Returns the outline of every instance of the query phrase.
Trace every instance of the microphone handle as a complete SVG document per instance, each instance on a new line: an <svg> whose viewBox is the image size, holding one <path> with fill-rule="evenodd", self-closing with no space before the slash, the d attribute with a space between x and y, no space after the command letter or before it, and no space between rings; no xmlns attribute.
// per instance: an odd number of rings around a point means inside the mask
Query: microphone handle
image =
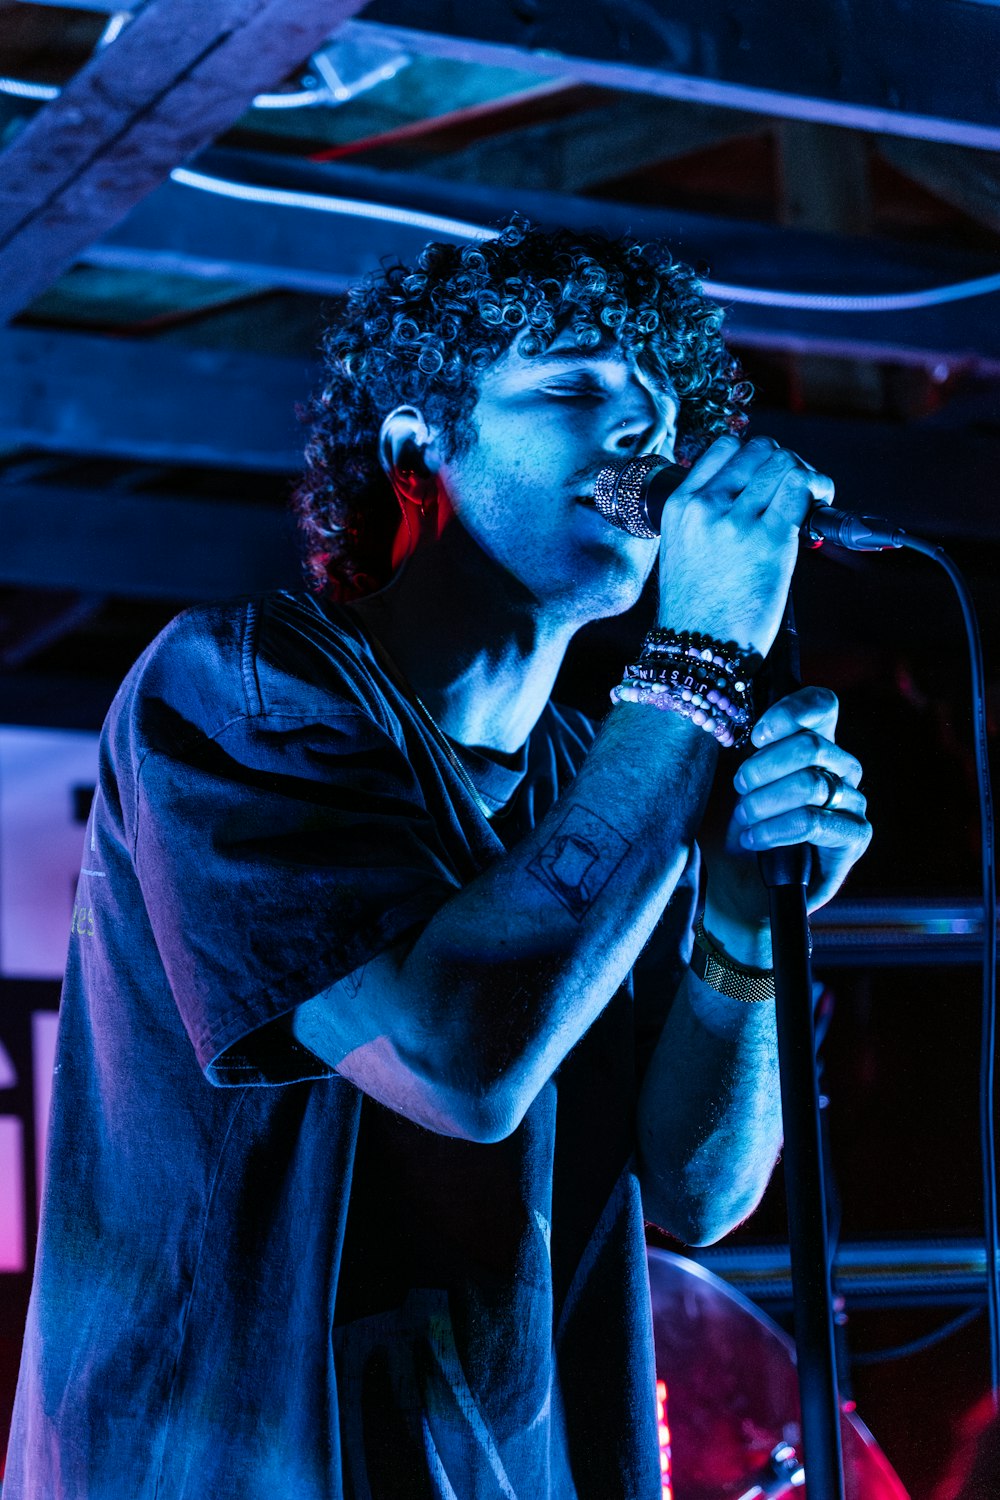
<svg viewBox="0 0 1000 1500"><path fill-rule="evenodd" d="M816 546L826 540L846 550L859 551L873 551L903 547L907 533L884 518L873 516L861 516L821 503L815 503L802 526L802 537ZM642 481L641 500L649 530L656 534L660 533L663 510L671 495L688 476L689 469L663 460L649 467Z"/></svg>

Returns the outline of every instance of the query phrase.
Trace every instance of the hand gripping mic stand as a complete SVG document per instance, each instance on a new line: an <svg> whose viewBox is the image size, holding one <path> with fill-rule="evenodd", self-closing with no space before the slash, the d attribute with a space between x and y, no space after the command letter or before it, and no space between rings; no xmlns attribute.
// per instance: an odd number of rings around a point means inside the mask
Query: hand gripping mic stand
<svg viewBox="0 0 1000 1500"><path fill-rule="evenodd" d="M802 1430L802 1449L809 1500L845 1500L835 1347L830 1257L825 1196L806 889L810 871L811 849L801 845L768 850L759 855L759 867L768 890L772 938L781 1100L784 1131L784 1158ZM797 637L790 593L784 623L768 659L772 702L800 686Z"/></svg>

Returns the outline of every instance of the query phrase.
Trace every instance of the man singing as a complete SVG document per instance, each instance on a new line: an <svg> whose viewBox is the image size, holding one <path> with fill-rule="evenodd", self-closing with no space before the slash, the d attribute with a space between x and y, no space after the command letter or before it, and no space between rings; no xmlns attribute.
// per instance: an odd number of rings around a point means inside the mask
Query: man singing
<svg viewBox="0 0 1000 1500"><path fill-rule="evenodd" d="M325 344L326 366L297 501L316 589L191 611L172 624L132 669L106 725L78 898L93 918L73 938L62 1008L44 1212L4 1500L655 1500L660 1494L644 1219L691 1245L719 1239L758 1203L781 1145L772 982L758 850L801 842L814 846L811 908L828 901L870 839L857 761L834 742L837 702L827 690L804 688L753 720L747 681L778 629L805 513L833 484L766 437L740 443L748 394L720 338L721 317L690 272L661 253L594 234L542 233L516 218L498 237L471 246L429 245L413 270L394 265L357 288ZM656 628L636 646L601 728L549 698L569 641L584 623L627 610L658 569ZM594 507L595 478L607 463L652 452L693 462L653 541L615 530ZM696 838L713 776L735 781L736 805L725 839L705 842L701 896Z"/></svg>

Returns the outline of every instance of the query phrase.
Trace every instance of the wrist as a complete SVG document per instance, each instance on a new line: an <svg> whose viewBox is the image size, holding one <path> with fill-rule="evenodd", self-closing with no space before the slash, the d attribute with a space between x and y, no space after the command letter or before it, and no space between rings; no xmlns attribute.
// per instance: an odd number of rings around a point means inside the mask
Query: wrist
<svg viewBox="0 0 1000 1500"><path fill-rule="evenodd" d="M768 970L773 967L773 953L769 919L754 921L732 914L713 902L708 892L703 919L705 929L715 944L729 957L739 964L753 969Z"/></svg>
<svg viewBox="0 0 1000 1500"><path fill-rule="evenodd" d="M711 735L720 746L738 746L746 741L754 718L749 677L740 647L733 642L724 642L699 632L653 627L646 635L638 660L625 667L622 681L610 690L613 703L632 703L687 718Z"/></svg>

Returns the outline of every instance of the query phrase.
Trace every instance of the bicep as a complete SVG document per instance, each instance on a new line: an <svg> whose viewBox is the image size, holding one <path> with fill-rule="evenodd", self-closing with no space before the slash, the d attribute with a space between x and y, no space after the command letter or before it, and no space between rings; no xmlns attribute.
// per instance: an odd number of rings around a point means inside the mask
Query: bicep
<svg viewBox="0 0 1000 1500"><path fill-rule="evenodd" d="M696 850L633 970L634 1015L637 1076L643 1078L687 971L692 945L692 925L698 890L698 855Z"/></svg>

